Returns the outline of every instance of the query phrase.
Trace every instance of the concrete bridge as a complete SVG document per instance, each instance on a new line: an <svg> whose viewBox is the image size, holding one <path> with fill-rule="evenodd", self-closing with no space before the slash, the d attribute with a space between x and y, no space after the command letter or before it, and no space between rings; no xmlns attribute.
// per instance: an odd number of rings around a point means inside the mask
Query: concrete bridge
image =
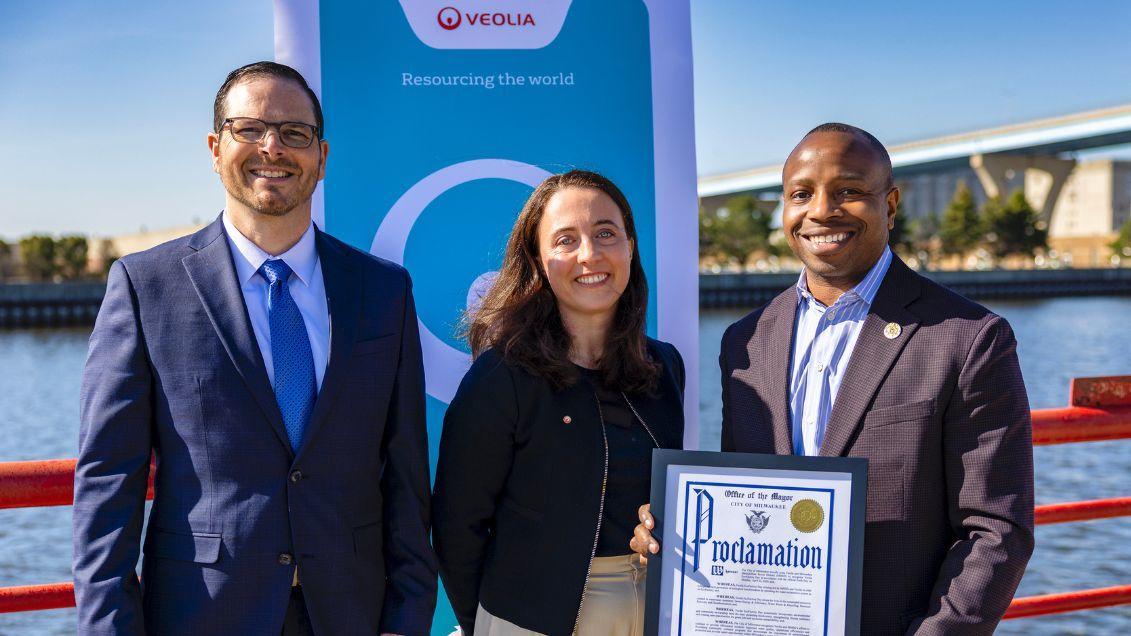
<svg viewBox="0 0 1131 636"><path fill-rule="evenodd" d="M1008 196L1013 190L1022 189L1030 203L1049 225L1053 235L1090 234L1110 234L1118 228L1131 212L1131 185L1131 171L1125 166L1111 167L1110 183L1112 216L1107 222L1083 223L1087 229L1067 219L1063 224L1053 218L1054 211L1077 166L1076 152L1131 143L1131 104L1121 106L888 146L896 178L904 191L904 209L911 219L943 210L952 196L958 181L966 181L980 201L987 197ZM699 178L698 191L704 205L717 207L728 198L737 194L750 193L769 201L776 198L781 189L781 165L777 164Z"/></svg>

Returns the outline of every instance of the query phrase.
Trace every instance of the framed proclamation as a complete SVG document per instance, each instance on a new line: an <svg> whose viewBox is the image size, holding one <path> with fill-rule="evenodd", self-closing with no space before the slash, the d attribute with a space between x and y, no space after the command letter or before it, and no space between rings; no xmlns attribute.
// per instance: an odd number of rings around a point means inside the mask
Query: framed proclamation
<svg viewBox="0 0 1131 636"><path fill-rule="evenodd" d="M867 478L867 459L788 456L656 449L653 455L651 506L661 550L649 559L644 634L670 636L754 634L763 635L858 635Z"/></svg>

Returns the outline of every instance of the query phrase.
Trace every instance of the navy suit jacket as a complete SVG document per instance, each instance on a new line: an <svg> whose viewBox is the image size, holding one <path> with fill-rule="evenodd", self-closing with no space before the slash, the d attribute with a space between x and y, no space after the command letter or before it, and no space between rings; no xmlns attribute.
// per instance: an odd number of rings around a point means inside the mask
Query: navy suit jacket
<svg viewBox="0 0 1131 636"><path fill-rule="evenodd" d="M250 324L222 223L218 220L197 233L118 260L110 271L106 294L91 339L81 394L81 426L73 521L75 586L80 634L280 634L297 563L314 631L320 634L428 633L436 597L436 561L429 543L429 483L422 359L410 280L405 269L352 248L318 230L316 242L327 292L331 326L330 358L302 447L293 452ZM155 497L142 543L144 503L151 452L156 456ZM143 545L145 555L140 583L134 571Z"/></svg>

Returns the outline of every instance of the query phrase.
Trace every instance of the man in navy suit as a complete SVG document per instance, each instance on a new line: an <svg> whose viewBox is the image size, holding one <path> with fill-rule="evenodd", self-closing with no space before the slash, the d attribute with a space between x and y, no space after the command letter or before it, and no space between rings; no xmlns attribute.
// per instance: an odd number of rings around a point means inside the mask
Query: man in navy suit
<svg viewBox="0 0 1131 636"><path fill-rule="evenodd" d="M226 188L226 207L220 218L199 232L115 262L91 340L81 395L80 450L75 480L74 569L79 634L427 634L436 598L436 561L429 543L429 484L422 360L410 280L403 268L348 247L312 225L311 194L324 175L327 150L319 101L299 73L283 65L263 61L232 71L216 96L214 130L207 136L214 167ZM144 503L151 453L156 457L155 497L142 543ZM145 555L140 582L134 571L142 544Z"/></svg>

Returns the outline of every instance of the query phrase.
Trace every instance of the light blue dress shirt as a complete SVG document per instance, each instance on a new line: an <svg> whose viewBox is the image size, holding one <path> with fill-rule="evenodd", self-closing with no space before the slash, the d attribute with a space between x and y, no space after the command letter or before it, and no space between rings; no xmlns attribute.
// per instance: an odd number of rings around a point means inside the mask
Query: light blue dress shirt
<svg viewBox="0 0 1131 636"><path fill-rule="evenodd" d="M274 371L268 311L269 284L258 270L267 259L282 259L293 270L288 289L303 318L311 348L317 384L320 390L328 360L330 325L325 287L319 258L316 250L314 224L310 225L296 244L284 253L277 256L268 254L239 232L225 211L222 217L237 275L254 334L265 364L269 380L274 389Z"/></svg>
<svg viewBox="0 0 1131 636"><path fill-rule="evenodd" d="M840 296L831 307L826 307L809 292L804 271L797 282L798 305L793 346L790 385L790 410L794 455L818 455L829 416L862 326L881 283L892 261L891 249L885 249L881 257L857 285Z"/></svg>

